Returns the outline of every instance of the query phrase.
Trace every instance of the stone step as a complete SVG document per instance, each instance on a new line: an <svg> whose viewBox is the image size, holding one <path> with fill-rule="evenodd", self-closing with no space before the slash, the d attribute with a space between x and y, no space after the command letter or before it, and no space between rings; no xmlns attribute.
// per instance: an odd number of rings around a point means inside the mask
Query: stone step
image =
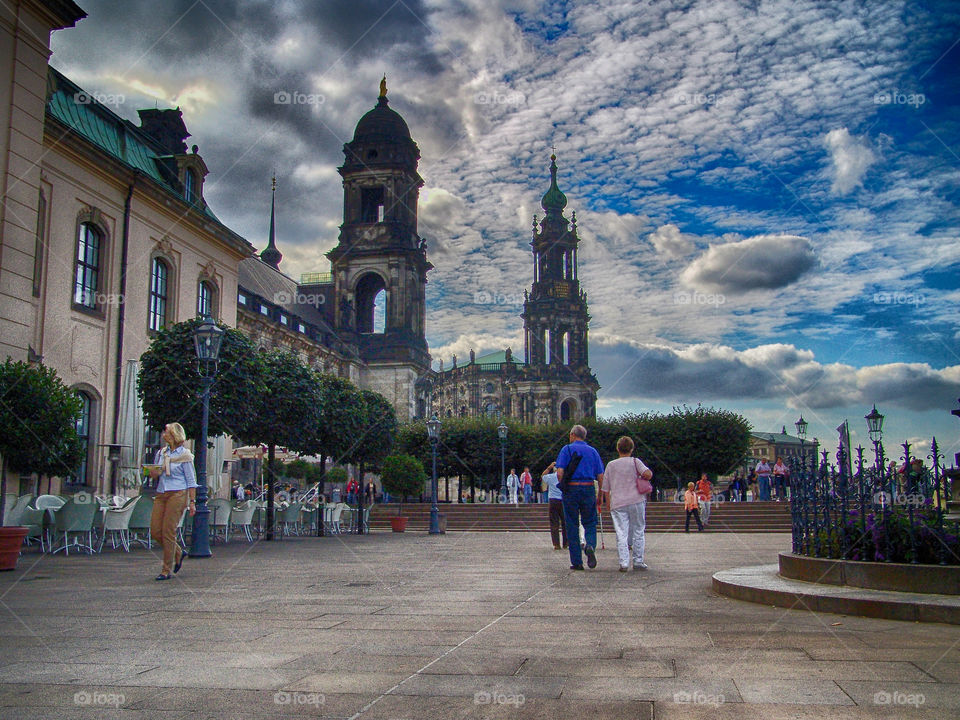
<svg viewBox="0 0 960 720"><path fill-rule="evenodd" d="M548 506L543 504L521 505L468 504L439 504L440 512L446 516L447 529L451 531L480 531L547 532L549 528ZM711 524L706 527L707 532L791 532L791 518L788 503L758 502L754 503L730 503L715 505L711 515ZM650 503L647 507L647 529L653 532L680 532L684 530L685 514L681 505L674 503ZM408 518L408 529L414 531L426 530L429 526L430 505L423 503L404 503L402 515ZM370 514L370 527L376 530L390 528L390 518L396 516L400 508L397 504L375 505ZM602 523L605 531L612 532L613 525L609 513L602 513Z"/></svg>

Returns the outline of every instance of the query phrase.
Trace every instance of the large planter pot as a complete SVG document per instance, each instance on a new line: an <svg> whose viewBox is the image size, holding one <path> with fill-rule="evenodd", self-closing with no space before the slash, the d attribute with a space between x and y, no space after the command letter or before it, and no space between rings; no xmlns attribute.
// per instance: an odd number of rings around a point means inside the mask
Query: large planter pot
<svg viewBox="0 0 960 720"><path fill-rule="evenodd" d="M390 518L392 531L395 532L404 532L408 521L408 517L402 516L395 516Z"/></svg>
<svg viewBox="0 0 960 720"><path fill-rule="evenodd" d="M28 527L14 526L9 527L0 527L0 571L5 570L15 570L23 541L28 531Z"/></svg>

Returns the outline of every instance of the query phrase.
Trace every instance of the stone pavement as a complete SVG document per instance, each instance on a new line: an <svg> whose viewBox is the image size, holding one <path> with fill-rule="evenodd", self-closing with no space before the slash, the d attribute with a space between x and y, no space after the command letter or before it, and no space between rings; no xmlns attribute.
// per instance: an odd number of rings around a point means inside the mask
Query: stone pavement
<svg viewBox="0 0 960 720"><path fill-rule="evenodd" d="M28 549L16 571L0 574L0 718L265 719L295 717L436 720L463 718L691 719L706 718L960 718L960 627L859 618L767 607L718 597L711 589L711 574L731 567L773 563L790 538L775 534L649 534L649 572L618 573L612 534L596 571L570 572L566 553L552 551L547 534L457 533L433 538L420 533L376 533L360 537L296 538L282 542L215 546L213 559L188 560L175 581L155 583L160 561L146 550L50 558Z"/></svg>

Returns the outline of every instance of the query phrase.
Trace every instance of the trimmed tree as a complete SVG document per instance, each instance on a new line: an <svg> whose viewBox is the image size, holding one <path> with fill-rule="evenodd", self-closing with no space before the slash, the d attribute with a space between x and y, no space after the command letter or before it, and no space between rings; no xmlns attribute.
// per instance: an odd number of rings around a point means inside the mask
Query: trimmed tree
<svg viewBox="0 0 960 720"><path fill-rule="evenodd" d="M158 332L147 351L142 355L137 387L147 424L154 430L162 430L167 423L178 422L184 427L188 437L197 438L200 432L202 405L201 392L194 347L193 332L202 319L192 319L168 327ZM264 388L255 347L241 331L217 323L224 332L220 350L217 372L210 390L208 435L212 437L223 434L246 438L247 425L256 417L250 410L257 407Z"/></svg>
<svg viewBox="0 0 960 720"><path fill-rule="evenodd" d="M6 471L8 467L15 472L64 477L75 471L82 463L84 449L77 433L77 424L81 416L82 402L76 392L64 385L54 369L43 365L31 365L25 362L15 362L8 358L0 368L0 457L0 497L6 496ZM3 523L4 503L0 500L0 527Z"/></svg>
<svg viewBox="0 0 960 720"><path fill-rule="evenodd" d="M251 416L243 437L249 441L265 444L268 448L268 476L266 540L272 540L274 525L274 498L276 481L275 464L276 446L282 446L301 453L314 453L317 449L317 438L323 400L317 375L288 352L274 350L260 355L259 370L264 389L255 405L246 409Z"/></svg>
<svg viewBox="0 0 960 720"><path fill-rule="evenodd" d="M409 495L422 492L427 476L422 464L418 459L408 455L391 455L384 459L381 472L381 483L385 491L400 498L398 514L402 514L402 503Z"/></svg>

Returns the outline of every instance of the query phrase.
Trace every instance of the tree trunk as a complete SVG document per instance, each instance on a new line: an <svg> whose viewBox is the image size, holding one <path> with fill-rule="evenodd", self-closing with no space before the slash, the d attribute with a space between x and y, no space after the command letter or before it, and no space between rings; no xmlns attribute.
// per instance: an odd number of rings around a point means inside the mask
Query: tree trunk
<svg viewBox="0 0 960 720"><path fill-rule="evenodd" d="M267 474L267 492L266 529L265 539L272 542L274 533L275 505L274 497L275 489L274 461L275 457L275 445L272 443L268 445Z"/></svg>
<svg viewBox="0 0 960 720"><path fill-rule="evenodd" d="M0 527L2 527L4 523L5 508L6 502L7 483L6 472L6 457L4 456L0 462L0 499L0 523Z"/></svg>

